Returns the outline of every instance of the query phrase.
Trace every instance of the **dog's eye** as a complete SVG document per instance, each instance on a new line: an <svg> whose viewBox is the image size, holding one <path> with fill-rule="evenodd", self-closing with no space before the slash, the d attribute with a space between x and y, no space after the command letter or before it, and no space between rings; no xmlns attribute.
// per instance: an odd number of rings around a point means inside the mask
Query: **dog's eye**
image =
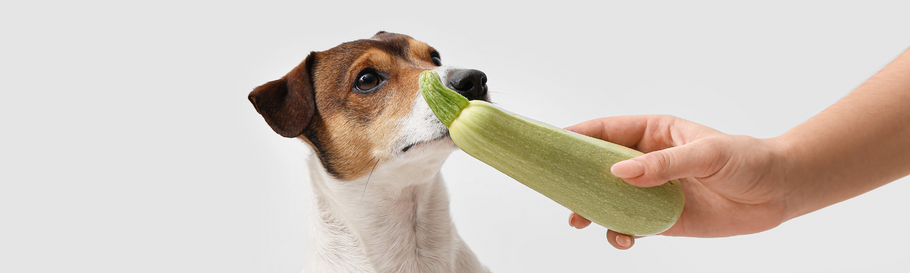
<svg viewBox="0 0 910 273"><path fill-rule="evenodd" d="M365 70L358 75L356 80L355 87L359 92L369 92L373 91L373 89L377 87L381 81L381 77L376 71L372 70Z"/></svg>
<svg viewBox="0 0 910 273"><path fill-rule="evenodd" d="M439 53L434 51L434 52L431 53L431 58L434 65L438 66L442 66L441 58L439 54Z"/></svg>

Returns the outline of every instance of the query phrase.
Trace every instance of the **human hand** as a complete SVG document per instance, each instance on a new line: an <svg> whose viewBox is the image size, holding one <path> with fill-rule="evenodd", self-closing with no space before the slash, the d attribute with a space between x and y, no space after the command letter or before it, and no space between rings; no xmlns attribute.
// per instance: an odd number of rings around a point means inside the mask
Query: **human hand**
<svg viewBox="0 0 910 273"><path fill-rule="evenodd" d="M620 116L590 120L565 129L629 147L647 154L614 164L611 168L612 173L632 185L643 187L657 186L673 179L679 179L686 196L685 206L677 222L660 235L698 237L719 237L753 233L771 229L786 220L788 185L782 181L783 148L773 139L757 139L749 137L728 135L702 125L671 116ZM630 249L634 243L633 237L608 230L607 235L609 243L619 249ZM579 229L587 226L592 222L574 213L570 217L570 225Z"/></svg>

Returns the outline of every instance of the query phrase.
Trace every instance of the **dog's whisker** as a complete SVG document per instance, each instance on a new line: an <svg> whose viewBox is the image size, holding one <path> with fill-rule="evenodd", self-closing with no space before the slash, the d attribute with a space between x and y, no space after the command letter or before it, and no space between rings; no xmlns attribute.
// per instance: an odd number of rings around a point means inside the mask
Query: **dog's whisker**
<svg viewBox="0 0 910 273"><path fill-rule="evenodd" d="M375 157L369 161L372 162L373 159L377 159L369 175L364 187L360 201L362 202L368 184L371 178L372 174L375 170L375 169L379 162L379 158L378 160L377 157ZM369 164L369 163L370 162L366 163Z"/></svg>
<svg viewBox="0 0 910 273"><path fill-rule="evenodd" d="M375 155L371 160L366 163L356 172L359 173L364 169L365 169L366 166L369 166L370 163L372 163L372 161L376 159Z"/></svg>
<svg viewBox="0 0 910 273"><path fill-rule="evenodd" d="M314 156L316 156L318 155L314 152L310 153L307 157L307 161L311 160Z"/></svg>

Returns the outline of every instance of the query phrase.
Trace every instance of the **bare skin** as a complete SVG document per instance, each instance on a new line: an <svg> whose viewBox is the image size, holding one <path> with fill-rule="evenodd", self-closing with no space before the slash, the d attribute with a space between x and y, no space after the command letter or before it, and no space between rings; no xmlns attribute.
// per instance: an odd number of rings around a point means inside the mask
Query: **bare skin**
<svg viewBox="0 0 910 273"><path fill-rule="evenodd" d="M660 235L696 237L720 237L756 233L773 228L786 221L862 194L910 174L910 50L907 50L850 94L809 120L774 138L766 139L729 135L696 123L670 116L621 116L597 119L577 124L566 129L640 150L647 154L612 165L611 172L632 185L643 187L656 186L673 179L680 179L686 194L686 205L677 223ZM608 242L619 250L634 246L635 238L609 230L607 234ZM592 222L574 213L570 217L570 225L579 229L587 226Z"/></svg>

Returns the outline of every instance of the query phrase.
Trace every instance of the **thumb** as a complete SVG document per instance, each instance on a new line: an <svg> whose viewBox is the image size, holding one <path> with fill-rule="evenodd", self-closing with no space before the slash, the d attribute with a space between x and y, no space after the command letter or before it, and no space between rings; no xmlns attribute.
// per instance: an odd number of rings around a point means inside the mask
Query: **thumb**
<svg viewBox="0 0 910 273"><path fill-rule="evenodd" d="M627 160L616 163L611 167L611 172L616 176L633 185L641 187L649 187L661 185L668 181L681 178L694 177L707 177L719 171L728 157L725 153L724 145L712 139L703 139L691 143L649 153Z"/></svg>

